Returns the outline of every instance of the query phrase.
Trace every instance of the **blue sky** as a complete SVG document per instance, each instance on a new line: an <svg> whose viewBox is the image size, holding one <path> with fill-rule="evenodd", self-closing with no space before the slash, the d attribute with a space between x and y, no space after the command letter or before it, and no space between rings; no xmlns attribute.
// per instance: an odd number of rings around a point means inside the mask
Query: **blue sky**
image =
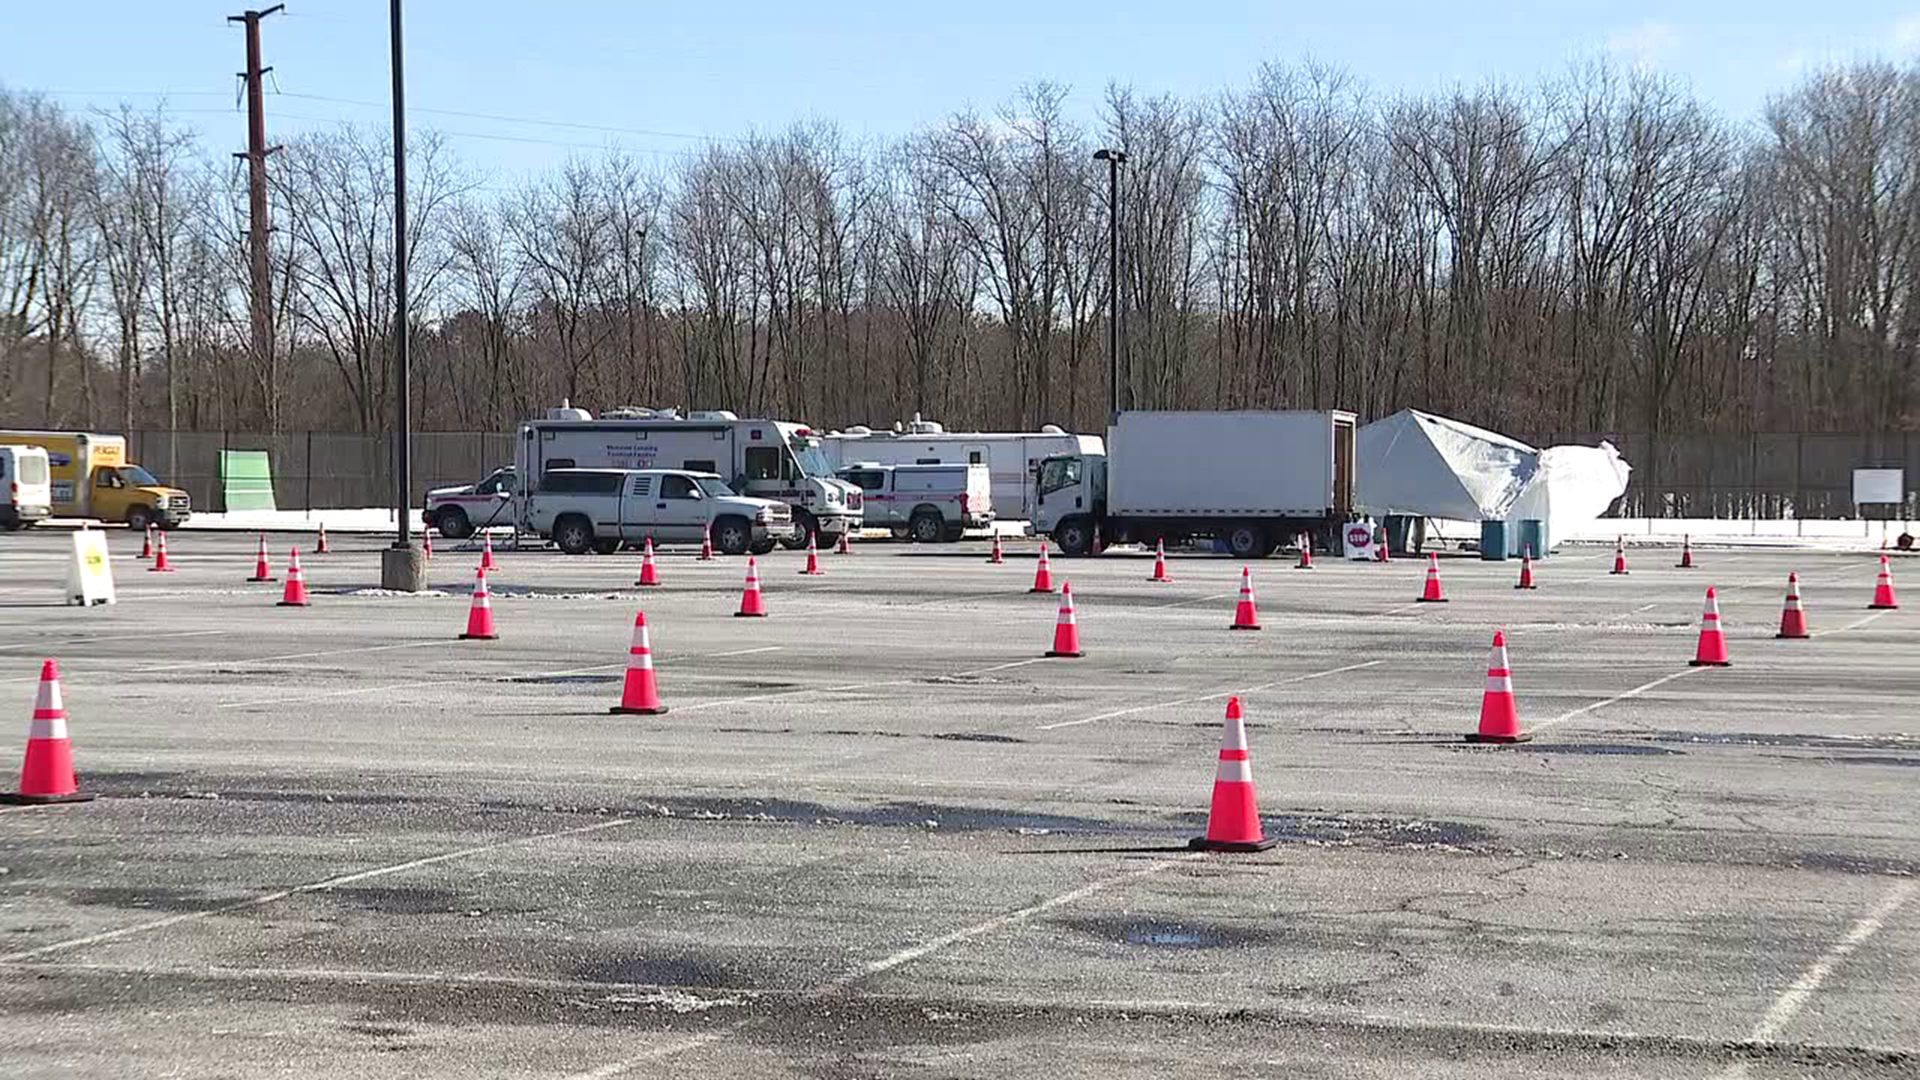
<svg viewBox="0 0 1920 1080"><path fill-rule="evenodd" d="M604 0L408 0L407 28L410 122L447 129L461 158L488 175L508 180L613 143L666 165L708 136L731 136L815 116L836 119L852 134L894 137L969 105L991 108L1029 81L1046 78L1073 87L1075 109L1089 121L1109 80L1197 97L1242 84L1262 61L1313 57L1345 67L1382 93L1415 92L1493 77L1528 82L1578 57L1606 54L1680 75L1727 114L1746 121L1808 65L1865 55L1920 56L1920 0L1743 0L1488 3L1388 0L1318 4L1123 0L1106 3L980 0L961 5L884 2L658 4ZM170 107L200 128L210 154L240 148L245 116L235 109L233 73L243 65L241 32L224 20L241 6L196 0L95 0L82 4L11 0L0 25L0 83L55 92L72 108L110 104L122 95L144 105L166 91ZM388 84L385 0L291 0L288 13L268 20L264 48L282 96L268 99L273 137L346 119L370 124L384 119ZM424 109L523 118L521 123Z"/></svg>

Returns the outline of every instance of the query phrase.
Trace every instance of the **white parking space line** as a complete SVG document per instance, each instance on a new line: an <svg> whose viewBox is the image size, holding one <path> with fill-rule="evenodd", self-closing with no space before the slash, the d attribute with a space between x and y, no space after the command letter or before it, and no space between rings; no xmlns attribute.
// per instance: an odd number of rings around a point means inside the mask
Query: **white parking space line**
<svg viewBox="0 0 1920 1080"><path fill-rule="evenodd" d="M1617 695L1571 710L1556 717L1535 724L1532 729L1535 732L1576 717L1634 697L1646 691L1677 679L1707 669L1693 667L1689 667L1665 675Z"/></svg>
<svg viewBox="0 0 1920 1080"><path fill-rule="evenodd" d="M1233 592L1226 592L1162 604L1152 605L1153 609L1160 610L1175 608L1189 605L1219 600L1238 596L1237 590Z"/></svg>
<svg viewBox="0 0 1920 1080"><path fill-rule="evenodd" d="M1326 670L1294 676L1235 690L1228 690L1112 711L1081 719L1039 725L1036 730L1045 731L1090 724L1109 719L1157 709L1178 707L1238 695L1251 694L1276 686L1287 685L1375 666L1385 661L1371 660Z"/></svg>
<svg viewBox="0 0 1920 1080"><path fill-rule="evenodd" d="M180 924L265 905L299 894L320 891L501 849L611 829L632 823L633 818L617 818L587 825L487 843L427 857L337 876L259 895L217 907L176 914L120 928L57 942L0 956L0 963L12 963L136 935Z"/></svg>
<svg viewBox="0 0 1920 1080"><path fill-rule="evenodd" d="M1887 615L1892 613L1892 609L1884 609L1875 612L1837 629L1813 632L1813 637L1827 637L1843 633L1863 627Z"/></svg>
<svg viewBox="0 0 1920 1080"><path fill-rule="evenodd" d="M1898 883L1868 912L1850 926L1847 933L1803 971L1795 981L1777 997L1749 1034L1746 1041L1751 1044L1768 1045L1775 1041L1820 988L1838 965L1881 930L1885 923L1920 890L1920 882L1906 880ZM1717 1080L1741 1080L1749 1074L1752 1063L1741 1061L1718 1074Z"/></svg>

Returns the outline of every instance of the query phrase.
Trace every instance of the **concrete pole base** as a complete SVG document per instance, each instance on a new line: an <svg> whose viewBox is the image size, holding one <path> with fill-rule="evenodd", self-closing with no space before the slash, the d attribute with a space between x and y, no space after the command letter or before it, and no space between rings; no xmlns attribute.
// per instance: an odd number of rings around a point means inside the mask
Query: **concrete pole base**
<svg viewBox="0 0 1920 1080"><path fill-rule="evenodd" d="M423 550L415 545L404 549L390 547L381 550L381 573L382 589L406 592L419 592L427 588L427 562Z"/></svg>

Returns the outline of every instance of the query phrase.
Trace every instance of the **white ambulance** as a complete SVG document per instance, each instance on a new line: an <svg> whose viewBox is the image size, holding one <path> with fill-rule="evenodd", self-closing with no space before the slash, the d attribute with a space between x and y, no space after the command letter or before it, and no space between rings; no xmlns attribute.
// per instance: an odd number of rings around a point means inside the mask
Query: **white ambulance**
<svg viewBox="0 0 1920 1080"><path fill-rule="evenodd" d="M1038 463L1049 456L1065 454L1103 454L1105 444L1099 435L1075 435L1049 424L1037 432L947 432L940 423L915 417L891 432L856 426L822 436L821 443L825 458L835 470L859 464L959 464L986 465L990 475L992 510L1000 521L1031 521L1035 505L1033 482Z"/></svg>

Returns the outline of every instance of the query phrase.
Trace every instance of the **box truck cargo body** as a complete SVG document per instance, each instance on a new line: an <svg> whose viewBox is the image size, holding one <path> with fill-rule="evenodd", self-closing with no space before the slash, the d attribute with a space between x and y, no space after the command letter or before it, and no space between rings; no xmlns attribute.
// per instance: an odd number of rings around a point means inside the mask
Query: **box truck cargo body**
<svg viewBox="0 0 1920 1080"><path fill-rule="evenodd" d="M1317 543L1328 544L1352 512L1354 414L1336 411L1138 411L1121 413L1107 434L1106 453L1055 455L1042 462L1036 487L1035 531L1051 534L1065 554L1085 554L1103 543L1178 542L1197 537L1223 538L1234 555L1259 558L1306 532Z"/></svg>

